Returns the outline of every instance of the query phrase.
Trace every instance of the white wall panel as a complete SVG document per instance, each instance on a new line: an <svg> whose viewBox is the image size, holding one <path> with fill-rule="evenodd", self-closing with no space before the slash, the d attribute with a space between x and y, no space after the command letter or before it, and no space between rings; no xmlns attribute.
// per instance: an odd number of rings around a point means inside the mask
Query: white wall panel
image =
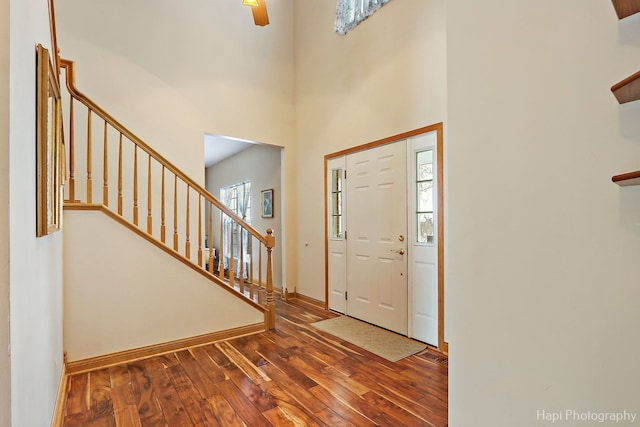
<svg viewBox="0 0 640 427"><path fill-rule="evenodd" d="M132 349L263 322L263 313L235 297L101 212L67 211L65 215L64 247L65 269L65 298L64 302L65 348L71 361Z"/></svg>
<svg viewBox="0 0 640 427"><path fill-rule="evenodd" d="M625 41L621 33L630 22L618 22L611 2L572 0L562 2L525 0L514 2L448 0L448 52L448 270L450 313L450 426L525 426L544 425L537 411L638 411L637 398L640 394L640 345L637 336L640 265L640 193L634 188L621 189L610 181L611 176L640 167L640 109L638 105L619 106L610 92L611 85L639 69L640 37ZM562 420L567 425L581 424L572 420ZM633 25L640 28L637 16Z"/></svg>
<svg viewBox="0 0 640 427"><path fill-rule="evenodd" d="M8 203L9 221L9 256L11 375L11 426L41 426L50 424L56 399L63 364L62 329L62 232L36 239L36 83L35 79L36 61L35 49L38 43L50 49L48 2L44 0L11 0L9 14L10 51L9 56L9 132L8 171L10 190Z"/></svg>

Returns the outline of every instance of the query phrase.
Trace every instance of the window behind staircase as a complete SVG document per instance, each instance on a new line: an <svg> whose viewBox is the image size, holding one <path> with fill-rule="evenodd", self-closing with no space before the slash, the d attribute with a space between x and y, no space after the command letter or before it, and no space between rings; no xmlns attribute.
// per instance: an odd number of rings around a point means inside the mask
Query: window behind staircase
<svg viewBox="0 0 640 427"><path fill-rule="evenodd" d="M232 222L230 218L225 215L223 222L223 240L224 268L229 269L229 254L233 254L235 270L239 270L240 249L242 245L243 258L246 267L250 260L249 256L251 249L249 246L251 240L247 234L236 223ZM251 224L251 181L244 182L225 187L220 190L220 199L225 205L248 224Z"/></svg>

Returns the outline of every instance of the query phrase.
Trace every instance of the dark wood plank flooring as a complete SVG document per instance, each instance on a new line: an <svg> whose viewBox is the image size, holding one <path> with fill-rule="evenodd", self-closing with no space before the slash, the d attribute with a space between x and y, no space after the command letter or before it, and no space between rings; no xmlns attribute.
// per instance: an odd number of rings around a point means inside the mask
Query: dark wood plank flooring
<svg viewBox="0 0 640 427"><path fill-rule="evenodd" d="M447 426L448 358L429 348L418 354L393 363L309 326L308 324L337 315L299 301L284 302L277 299L277 316L276 330L181 351L86 373L72 375L69 379L64 426L100 427L105 426L250 426Z"/></svg>

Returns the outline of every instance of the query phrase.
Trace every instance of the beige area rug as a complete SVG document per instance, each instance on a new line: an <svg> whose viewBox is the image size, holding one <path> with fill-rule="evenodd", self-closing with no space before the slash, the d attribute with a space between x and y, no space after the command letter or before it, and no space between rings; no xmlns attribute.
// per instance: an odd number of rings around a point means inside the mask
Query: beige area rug
<svg viewBox="0 0 640 427"><path fill-rule="evenodd" d="M340 316L310 324L314 327L358 346L366 350L390 361L395 362L425 349L425 344L347 316Z"/></svg>

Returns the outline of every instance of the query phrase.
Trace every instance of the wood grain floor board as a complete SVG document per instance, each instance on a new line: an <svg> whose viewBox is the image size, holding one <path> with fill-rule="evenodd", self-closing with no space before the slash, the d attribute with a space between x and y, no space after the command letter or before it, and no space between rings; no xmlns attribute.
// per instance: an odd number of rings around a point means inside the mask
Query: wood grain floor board
<svg viewBox="0 0 640 427"><path fill-rule="evenodd" d="M83 413L89 411L89 387L88 389L89 374L85 375L75 375L70 377L69 382L69 388L66 403L66 415L71 416L78 413Z"/></svg>
<svg viewBox="0 0 640 427"><path fill-rule="evenodd" d="M381 410L387 420L391 417L395 420L395 425L420 426L432 426L432 424L421 418L405 410L400 406L374 392L369 392L363 395L363 397L369 404Z"/></svg>
<svg viewBox="0 0 640 427"><path fill-rule="evenodd" d="M218 366L223 369L234 366L233 362L214 344L210 344L202 347L209 356L212 361Z"/></svg>
<svg viewBox="0 0 640 427"><path fill-rule="evenodd" d="M258 384L268 381L271 379L256 365L251 362L243 353L227 342L223 342L219 344L220 350L224 352L237 368L243 372L253 383ZM261 356L260 361L264 360Z"/></svg>
<svg viewBox="0 0 640 427"><path fill-rule="evenodd" d="M214 362L210 356L203 347L196 347L188 350L193 356L198 363L207 374L211 380L215 383L229 379L226 375L224 370Z"/></svg>
<svg viewBox="0 0 640 427"><path fill-rule="evenodd" d="M361 427L369 427L378 425L370 417L374 418L381 413L374 408L371 408L366 402L362 402L362 405L367 405L362 407L360 403L356 406L360 408L355 408L347 401L333 394L328 390L320 386L316 386L309 391L321 402L341 417L356 426Z"/></svg>
<svg viewBox="0 0 640 427"><path fill-rule="evenodd" d="M209 392L209 396L198 389L191 380L183 366L178 362L177 358L165 357L163 360L167 374L187 413L192 423L196 426L204 425L205 413L209 405L205 404L206 398L214 394Z"/></svg>
<svg viewBox="0 0 640 427"><path fill-rule="evenodd" d="M204 399L206 399L212 396L216 393L216 385L213 380L209 377L207 373L196 360L190 352L185 350L175 353L175 368L180 367L189 380Z"/></svg>
<svg viewBox="0 0 640 427"><path fill-rule="evenodd" d="M316 416L328 426L337 427L350 427L354 425L348 422L333 411L329 408L325 408L325 409L316 413Z"/></svg>
<svg viewBox="0 0 640 427"><path fill-rule="evenodd" d="M142 427L142 425L138 412L136 405L127 405L119 409L115 410L115 426L123 426Z"/></svg>
<svg viewBox="0 0 640 427"><path fill-rule="evenodd" d="M90 402L91 418L96 419L106 417L113 417L114 413L113 405L111 395L111 384L110 375L108 369L102 369L91 373L90 380Z"/></svg>
<svg viewBox="0 0 640 427"><path fill-rule="evenodd" d="M262 368L272 377L272 382L262 384L261 388L268 391L272 396L276 396L278 399L286 401L290 403L295 403L313 413L319 412L327 407L321 404L309 391L309 389L300 385L293 380L288 375L272 365L266 365Z"/></svg>
<svg viewBox="0 0 640 427"><path fill-rule="evenodd" d="M271 425L264 416L249 400L237 387L231 379L217 384L217 386L224 397L235 411L239 418L243 420L245 424L251 427L266 427Z"/></svg>
<svg viewBox="0 0 640 427"><path fill-rule="evenodd" d="M135 401L132 388L131 377L126 365L109 367L109 370L111 393L114 408L126 408L131 406L135 406Z"/></svg>
<svg viewBox="0 0 640 427"><path fill-rule="evenodd" d="M158 396L157 397L156 387L153 383L152 378L140 360L127 366L131 377L132 389L141 423L143 427L147 427L166 426L167 424L165 420Z"/></svg>
<svg viewBox="0 0 640 427"><path fill-rule="evenodd" d="M93 371L70 375L67 387L64 427L145 427L222 426L226 427L283 426L305 427L310 426L414 426L447 427L448 358L430 348L394 363L312 327L310 323L338 316L337 314L297 300L286 302L276 298L278 316L275 330L192 348Z"/></svg>
<svg viewBox="0 0 640 427"><path fill-rule="evenodd" d="M167 373L160 357L143 360L140 362L146 366L156 390L159 404L167 424L172 427L189 427L194 425L191 421L189 416L182 402Z"/></svg>
<svg viewBox="0 0 640 427"><path fill-rule="evenodd" d="M426 407L416 404L420 399L415 399L414 394L408 387L405 389L399 389L395 387L391 388L384 384L378 382L376 377L357 375L356 379L369 386L373 391L379 395L385 396L388 400L399 406L407 408L411 406L411 411L415 412L422 412L429 409L434 410L438 413L444 413L446 418L446 408L442 407L441 402L437 402L437 405L429 406Z"/></svg>
<svg viewBox="0 0 640 427"><path fill-rule="evenodd" d="M271 383L271 381L267 382L262 381L258 383L254 382L240 369L229 370L229 378L249 401L261 412L265 412L278 406L275 402L272 395L267 391L261 388L261 384Z"/></svg>
<svg viewBox="0 0 640 427"><path fill-rule="evenodd" d="M213 426L218 425L228 427L244 426L246 425L239 417L235 410L225 398L219 389L219 394L207 400L208 404L212 411L213 415L211 424L204 424L207 426Z"/></svg>

